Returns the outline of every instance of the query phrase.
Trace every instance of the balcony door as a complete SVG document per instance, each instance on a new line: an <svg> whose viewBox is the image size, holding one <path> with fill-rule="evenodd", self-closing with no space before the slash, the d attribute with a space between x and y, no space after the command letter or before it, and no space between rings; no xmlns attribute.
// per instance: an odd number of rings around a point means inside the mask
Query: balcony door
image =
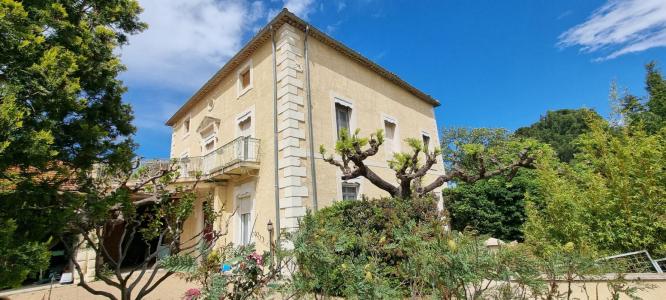
<svg viewBox="0 0 666 300"><path fill-rule="evenodd" d="M212 131L211 134L203 138L201 148L202 146L203 164L203 173L207 174L211 173L216 166L216 159L217 157L214 152L216 147L215 136Z"/></svg>
<svg viewBox="0 0 666 300"><path fill-rule="evenodd" d="M239 131L239 135L236 141L235 149L237 158L241 161L245 161L251 158L254 149L251 148L252 146L250 142L250 139L252 135L252 123L253 121L251 116L248 116L238 123Z"/></svg>

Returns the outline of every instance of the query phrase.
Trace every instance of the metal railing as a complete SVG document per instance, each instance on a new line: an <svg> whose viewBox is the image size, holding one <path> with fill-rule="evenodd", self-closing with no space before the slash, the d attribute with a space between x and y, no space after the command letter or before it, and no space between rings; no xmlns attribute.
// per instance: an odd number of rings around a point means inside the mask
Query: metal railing
<svg viewBox="0 0 666 300"><path fill-rule="evenodd" d="M249 137L239 137L203 156L179 158L168 160L151 160L144 162L153 166L163 166L168 167L170 163L175 162L180 174L180 178L192 178L198 175L205 177L221 172L226 168L235 164L244 162L253 163L259 163L260 147L260 140Z"/></svg>
<svg viewBox="0 0 666 300"><path fill-rule="evenodd" d="M197 173L206 176L216 173L232 165L243 162L259 163L260 140L249 137L239 137L203 156L184 158L179 160L179 165L182 178L194 177Z"/></svg>
<svg viewBox="0 0 666 300"><path fill-rule="evenodd" d="M645 250L637 251L625 253L617 255L606 257L600 260L609 261L614 261L617 265L617 267L624 268L623 272L628 273L650 273L654 272L659 273L663 273L660 262L664 259L654 260L646 249Z"/></svg>

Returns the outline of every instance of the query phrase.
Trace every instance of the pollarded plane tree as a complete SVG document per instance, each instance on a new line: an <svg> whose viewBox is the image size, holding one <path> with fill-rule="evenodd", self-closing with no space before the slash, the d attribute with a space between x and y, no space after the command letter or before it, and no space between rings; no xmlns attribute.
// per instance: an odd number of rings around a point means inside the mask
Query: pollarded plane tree
<svg viewBox="0 0 666 300"><path fill-rule="evenodd" d="M352 133L342 130L335 146L335 155L328 154L324 146L320 146L320 151L325 161L339 168L342 173L341 180L348 180L363 177L392 196L405 199L425 196L449 181L461 181L469 183L503 174L511 179L521 167L533 167L536 158L545 148L534 140L512 138L505 142L491 136L506 134L505 130L481 129L461 129L447 129L443 136L444 149L436 147L431 150L417 139L411 138L405 139L412 151L395 153L388 166L396 173L394 182L381 177L364 162L369 158L377 154L384 141L383 130L378 130L367 137L358 136L361 130L357 129ZM437 162L439 156L443 157L446 170L445 175L440 175L429 183L424 183L423 179Z"/></svg>

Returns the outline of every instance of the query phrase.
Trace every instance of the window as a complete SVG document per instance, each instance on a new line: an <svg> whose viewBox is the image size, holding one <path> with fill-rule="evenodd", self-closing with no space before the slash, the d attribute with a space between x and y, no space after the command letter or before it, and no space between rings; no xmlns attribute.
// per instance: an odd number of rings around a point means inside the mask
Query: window
<svg viewBox="0 0 666 300"><path fill-rule="evenodd" d="M185 135L189 134L190 128L190 118L188 117L184 122L183 126L184 128L184 133Z"/></svg>
<svg viewBox="0 0 666 300"><path fill-rule="evenodd" d="M251 80L250 74L250 70L248 67L247 69L241 72L240 74L240 78L241 90L245 90L246 89L250 86Z"/></svg>
<svg viewBox="0 0 666 300"><path fill-rule="evenodd" d="M340 138L340 133L343 128L347 130L348 133L350 130L350 126L351 108L347 106L337 103L335 105L337 132L338 138Z"/></svg>
<svg viewBox="0 0 666 300"><path fill-rule="evenodd" d="M429 148L430 142L430 136L426 135L427 134L422 134L422 139L424 148L424 152L427 152Z"/></svg>
<svg viewBox="0 0 666 300"><path fill-rule="evenodd" d="M253 206L253 196L249 193L246 193L236 196L237 201L238 223L237 235L235 239L238 245L247 245L252 242L253 220L252 214Z"/></svg>
<svg viewBox="0 0 666 300"><path fill-rule="evenodd" d="M358 200L359 184L357 183L353 183L343 182L342 185L342 199L345 200Z"/></svg>
<svg viewBox="0 0 666 300"><path fill-rule="evenodd" d="M396 124L388 120L384 120L385 142L385 143L387 158L390 159L393 157L393 152L397 151L396 130Z"/></svg>
<svg viewBox="0 0 666 300"><path fill-rule="evenodd" d="M252 63L250 60L248 63L241 67L237 73L237 86L238 98L244 94L252 88L253 84L253 78Z"/></svg>
<svg viewBox="0 0 666 300"><path fill-rule="evenodd" d="M241 241L240 239L241 245L248 245L250 242L250 213L244 213L240 215L241 223Z"/></svg>
<svg viewBox="0 0 666 300"><path fill-rule="evenodd" d="M248 117L238 123L239 129L239 137L247 137L251 136L251 117Z"/></svg>
<svg viewBox="0 0 666 300"><path fill-rule="evenodd" d="M215 139L214 137L210 137L204 141L203 150L204 154L207 154L211 152L215 149Z"/></svg>

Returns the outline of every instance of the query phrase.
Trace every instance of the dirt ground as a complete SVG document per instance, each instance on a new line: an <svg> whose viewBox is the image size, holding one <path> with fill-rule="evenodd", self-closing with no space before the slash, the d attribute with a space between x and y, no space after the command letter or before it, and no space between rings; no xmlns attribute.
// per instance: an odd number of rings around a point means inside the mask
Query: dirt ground
<svg viewBox="0 0 666 300"><path fill-rule="evenodd" d="M31 286L9 291L0 291L0 299L23 300L40 300L44 299L59 300L96 299L106 299L105 297L97 296L91 294L81 287L76 285L66 285L54 284L50 292L50 299L49 296L49 285L35 286ZM185 291L190 288L197 286L193 283L188 283L181 279L175 276L171 276L157 287L154 291L144 299L159 300L182 299ZM113 292L112 288L102 282L98 281L90 284L93 288Z"/></svg>

